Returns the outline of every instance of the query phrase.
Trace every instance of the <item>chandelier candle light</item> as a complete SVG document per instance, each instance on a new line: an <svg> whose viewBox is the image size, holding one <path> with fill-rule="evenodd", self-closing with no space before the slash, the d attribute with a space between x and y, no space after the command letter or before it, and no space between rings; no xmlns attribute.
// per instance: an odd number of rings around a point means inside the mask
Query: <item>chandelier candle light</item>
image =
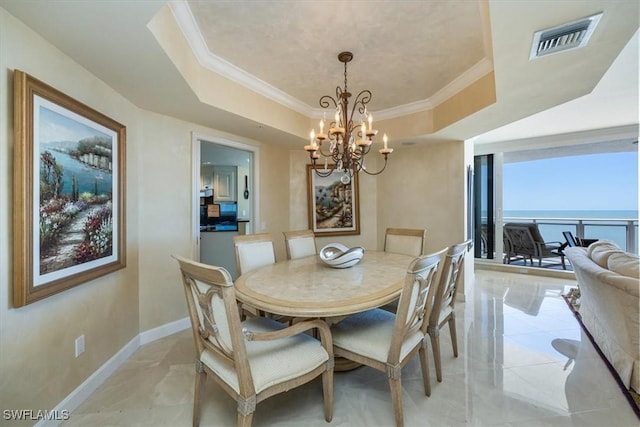
<svg viewBox="0 0 640 427"><path fill-rule="evenodd" d="M365 157L369 152L373 142L372 138L379 132L372 127L372 115L367 113L367 105L373 96L369 90L363 90L356 97L350 112L348 111L351 94L347 89L347 63L353 59L353 54L349 52L341 52L338 56L339 61L344 63L344 88L336 87L336 96L325 95L320 98L319 103L322 108L335 107L334 119L329 125L328 135L324 133L325 118L319 121L319 134L311 129L310 136L310 144L303 147L309 154L314 171L318 176L325 177L330 175L336 170L345 172L340 181L348 185L353 174L362 171L370 175L377 175L383 172L386 167L388 155L393 152L393 148L388 148L387 134L383 136L383 148L378 150L384 157L384 165L378 172L369 172L365 165ZM325 158L324 170L319 168L317 162L321 155ZM360 125L354 123L353 117L356 110L360 115ZM329 146L328 151L323 151L323 143L325 139ZM327 159L331 159L332 165L328 168Z"/></svg>

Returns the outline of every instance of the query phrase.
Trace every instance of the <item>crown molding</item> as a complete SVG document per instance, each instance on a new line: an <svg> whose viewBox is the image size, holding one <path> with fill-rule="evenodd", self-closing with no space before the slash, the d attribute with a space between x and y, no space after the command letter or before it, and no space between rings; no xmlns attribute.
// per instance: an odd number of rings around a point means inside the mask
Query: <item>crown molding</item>
<svg viewBox="0 0 640 427"><path fill-rule="evenodd" d="M324 109L314 108L238 67L209 51L207 46L186 0L173 0L168 2L169 7L179 27L189 44L200 64L206 68L261 95L310 118L323 118ZM378 111L372 111L377 120L391 119L408 115L431 109L440 104L470 85L493 70L493 63L488 59L484 58L431 97L426 99Z"/></svg>
<svg viewBox="0 0 640 427"><path fill-rule="evenodd" d="M168 3L171 11L178 25L189 44L196 57L202 66L263 96L307 116L311 116L314 110L308 105L291 96L220 57L210 52L199 29L186 0L175 0Z"/></svg>
<svg viewBox="0 0 640 427"><path fill-rule="evenodd" d="M486 58L485 57L446 86L427 99L375 112L375 116L377 120L390 119L408 115L431 109L439 105L452 97L493 70L493 62Z"/></svg>

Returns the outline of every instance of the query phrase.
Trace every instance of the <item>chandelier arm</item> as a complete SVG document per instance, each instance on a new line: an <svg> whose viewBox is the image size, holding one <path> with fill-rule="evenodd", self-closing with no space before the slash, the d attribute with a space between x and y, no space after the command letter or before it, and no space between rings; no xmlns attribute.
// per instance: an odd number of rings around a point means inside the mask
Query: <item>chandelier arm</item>
<svg viewBox="0 0 640 427"><path fill-rule="evenodd" d="M363 171L367 174L370 175L378 175L382 173L385 169L387 165L387 155L384 155L384 163L383 168L376 172L370 172L366 169L360 169Z"/></svg>
<svg viewBox="0 0 640 427"><path fill-rule="evenodd" d="M336 99L329 95L324 95L320 98L319 103L322 108L329 108L331 105L332 102L335 109L338 105Z"/></svg>
<svg viewBox="0 0 640 427"><path fill-rule="evenodd" d="M319 154L326 158L332 157L332 152L330 151L324 152L322 146L323 145L319 145L317 150L315 151L318 152L319 152Z"/></svg>
<svg viewBox="0 0 640 427"><path fill-rule="evenodd" d="M365 89L360 92L356 97L352 109L351 116L352 118L357 106L358 107L358 111L362 116L366 111L366 105L370 102L372 98L372 94L369 90Z"/></svg>
<svg viewBox="0 0 640 427"><path fill-rule="evenodd" d="M316 161L317 160L312 158L312 167L317 176L322 177L327 177L331 175L336 169L337 165L336 163L332 164L331 167L327 168L318 169L318 166Z"/></svg>

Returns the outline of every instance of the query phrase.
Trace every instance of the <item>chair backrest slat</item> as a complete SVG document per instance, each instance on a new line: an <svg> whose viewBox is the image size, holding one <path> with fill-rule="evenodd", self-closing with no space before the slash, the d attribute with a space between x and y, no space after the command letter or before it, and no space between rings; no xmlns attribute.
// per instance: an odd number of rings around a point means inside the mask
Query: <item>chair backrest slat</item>
<svg viewBox="0 0 640 427"><path fill-rule="evenodd" d="M576 240L571 231L562 231L563 235L565 238L569 247L575 247L579 246Z"/></svg>
<svg viewBox="0 0 640 427"><path fill-rule="evenodd" d="M471 239L466 241L449 247L445 256L435 294L433 304L433 309L431 313L429 323L433 326L438 325L440 313L444 307L450 306L453 309L455 305L461 275L460 274L467 250L471 243Z"/></svg>
<svg viewBox="0 0 640 427"><path fill-rule="evenodd" d="M394 364L398 362L401 356L402 344L409 335L420 330L422 335L426 335L429 317L433 304L433 298L438 269L447 248L438 252L416 258L409 266L402 290L397 310L393 336L388 357L388 363Z"/></svg>
<svg viewBox="0 0 640 427"><path fill-rule="evenodd" d="M199 360L203 351L207 350L211 352L220 360L230 365L236 373L241 388L253 388L253 382L247 356L233 283L230 274L223 268L200 263L178 256L174 255L180 266L193 334L196 345L196 355Z"/></svg>
<svg viewBox="0 0 640 427"><path fill-rule="evenodd" d="M521 252L526 253L535 253L536 249L536 241L532 233L532 228L526 224L506 224L504 228L505 233L511 247L515 251L519 253Z"/></svg>

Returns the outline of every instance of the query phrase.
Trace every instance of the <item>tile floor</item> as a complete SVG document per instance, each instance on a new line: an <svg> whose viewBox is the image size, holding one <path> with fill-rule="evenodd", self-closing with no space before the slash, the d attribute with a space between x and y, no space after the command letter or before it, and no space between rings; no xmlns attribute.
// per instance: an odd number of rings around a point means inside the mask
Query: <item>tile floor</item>
<svg viewBox="0 0 640 427"><path fill-rule="evenodd" d="M406 426L594 426L639 426L640 422L609 372L580 328L561 295L574 285L574 281L484 270L476 270L475 300L457 305L457 324L460 353L458 359L452 356L450 338L446 327L441 334L443 354L443 382L437 384L431 358L432 397L424 396L418 360L412 360L403 371L403 401ZM194 369L193 364L194 352L190 329L141 347L127 362L75 411L63 426L190 426L191 421ZM393 426L393 414L387 380L382 373L363 367L349 372L336 373L334 380L334 419L329 425L324 421L320 379L260 403L254 416L253 426ZM201 426L235 426L235 404L213 381L209 381L203 403Z"/></svg>

